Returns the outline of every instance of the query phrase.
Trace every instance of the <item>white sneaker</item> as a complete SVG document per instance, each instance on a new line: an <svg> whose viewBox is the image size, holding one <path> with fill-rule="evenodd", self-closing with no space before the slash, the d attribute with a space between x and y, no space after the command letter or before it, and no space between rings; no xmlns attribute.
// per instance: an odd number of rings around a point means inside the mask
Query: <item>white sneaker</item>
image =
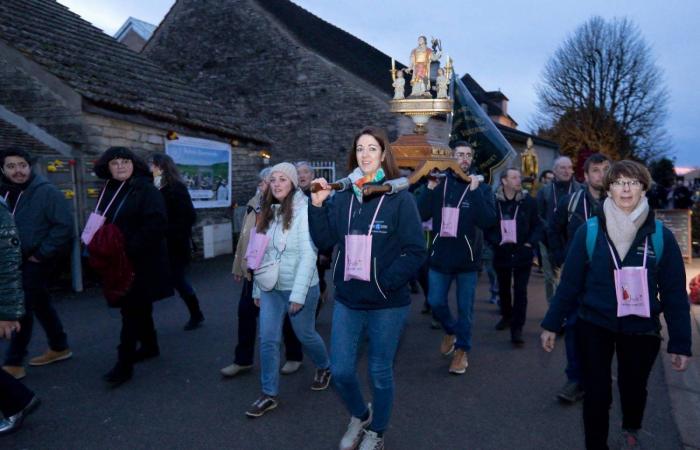
<svg viewBox="0 0 700 450"><path fill-rule="evenodd" d="M384 438L379 436L375 432L368 430L364 430L364 436L360 445L359 450L384 450Z"/></svg>
<svg viewBox="0 0 700 450"><path fill-rule="evenodd" d="M339 446L339 450L352 450L356 449L362 438L366 427L371 423L372 417L372 408L370 403L368 406L369 416L367 420L365 421L352 416L350 422L346 431L342 438Z"/></svg>
<svg viewBox="0 0 700 450"><path fill-rule="evenodd" d="M302 362L298 361L286 361L282 368L281 369L281 373L285 375L293 374L294 373L299 370L302 364Z"/></svg>
<svg viewBox="0 0 700 450"><path fill-rule="evenodd" d="M253 366L252 365L242 366L234 363L221 369L220 372L223 376L227 377L231 377L235 376L241 372L250 370Z"/></svg>

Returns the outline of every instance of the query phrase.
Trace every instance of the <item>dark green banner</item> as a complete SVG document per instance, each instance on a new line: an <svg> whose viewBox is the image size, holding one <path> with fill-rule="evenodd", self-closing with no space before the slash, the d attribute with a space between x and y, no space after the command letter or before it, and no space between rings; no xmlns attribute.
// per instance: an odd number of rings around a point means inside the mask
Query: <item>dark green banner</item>
<svg viewBox="0 0 700 450"><path fill-rule="evenodd" d="M466 141L473 147L475 154L473 165L486 179L490 183L495 172L510 158L515 156L515 152L509 143L470 93L460 78L453 74L451 85L451 90L454 102L450 140L450 144L460 141Z"/></svg>

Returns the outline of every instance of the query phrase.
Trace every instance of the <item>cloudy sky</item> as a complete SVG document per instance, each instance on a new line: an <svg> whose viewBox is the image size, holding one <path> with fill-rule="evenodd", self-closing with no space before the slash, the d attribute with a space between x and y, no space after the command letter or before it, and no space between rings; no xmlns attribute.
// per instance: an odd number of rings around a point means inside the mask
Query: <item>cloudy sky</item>
<svg viewBox="0 0 700 450"><path fill-rule="evenodd" d="M413 0L294 0L300 5L325 20L349 32L404 63L419 34L441 38L444 50L454 59L457 74L469 73L487 90L501 89L510 99L509 111L523 130L529 131L536 104L535 86L540 78L542 67L567 35L593 14L607 18L628 16L637 24L653 50L658 65L663 69L671 97L667 127L673 143L670 153L676 160L676 164L700 166L700 149L697 124L700 119L700 84L697 80L700 69L700 0L533 0L529 1L507 0L476 1L468 0L417 1ZM113 34L130 15L157 25L175 1L168 0L58 0L109 34Z"/></svg>

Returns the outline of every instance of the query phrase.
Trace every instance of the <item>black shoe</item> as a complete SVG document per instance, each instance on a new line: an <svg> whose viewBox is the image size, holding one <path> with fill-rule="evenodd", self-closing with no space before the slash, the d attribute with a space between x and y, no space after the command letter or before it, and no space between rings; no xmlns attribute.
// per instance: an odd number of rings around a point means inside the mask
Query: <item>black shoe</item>
<svg viewBox="0 0 700 450"><path fill-rule="evenodd" d="M409 282L410 292L412 294L418 294L420 291L420 289L417 281L416 280L412 280Z"/></svg>
<svg viewBox="0 0 700 450"><path fill-rule="evenodd" d="M116 387L128 381L132 378L133 372L133 367L121 362L117 362L112 370L103 376L104 381L112 385L112 387Z"/></svg>
<svg viewBox="0 0 700 450"><path fill-rule="evenodd" d="M522 329L512 329L511 332L511 341L514 345L518 346L522 346L525 342L522 335Z"/></svg>
<svg viewBox="0 0 700 450"><path fill-rule="evenodd" d="M197 316L195 316L191 317L184 327L184 330L187 331L193 330L200 327L201 326L203 321L205 320L203 315L201 313Z"/></svg>
<svg viewBox="0 0 700 450"><path fill-rule="evenodd" d="M10 417L0 420L0 435L4 435L12 433L20 429L23 423L23 420L36 409L40 404L40 399L35 394L30 401L21 411Z"/></svg>
<svg viewBox="0 0 700 450"><path fill-rule="evenodd" d="M274 397L265 394L261 394L261 395L251 406L246 413L247 417L255 418L260 417L268 411L273 409L277 407L278 403Z"/></svg>
<svg viewBox="0 0 700 450"><path fill-rule="evenodd" d="M311 389L315 391L319 391L327 389L329 385L331 378L331 374L330 369L316 369L314 379L312 384Z"/></svg>
<svg viewBox="0 0 700 450"><path fill-rule="evenodd" d="M504 317L502 317L497 324L496 323L495 329L500 331L506 329L510 327L510 322L511 322L510 318Z"/></svg>
<svg viewBox="0 0 700 450"><path fill-rule="evenodd" d="M146 348L142 347L137 349L134 355L134 362L137 363L145 361L145 360L154 358L159 356L159 347L151 348Z"/></svg>
<svg viewBox="0 0 700 450"><path fill-rule="evenodd" d="M582 399L585 393L579 383L571 381L567 381L567 382L560 390L556 395L558 400L564 403L572 404Z"/></svg>
<svg viewBox="0 0 700 450"><path fill-rule="evenodd" d="M421 314L430 314L431 312L431 308L429 304L428 303L424 303L423 307L421 310Z"/></svg>

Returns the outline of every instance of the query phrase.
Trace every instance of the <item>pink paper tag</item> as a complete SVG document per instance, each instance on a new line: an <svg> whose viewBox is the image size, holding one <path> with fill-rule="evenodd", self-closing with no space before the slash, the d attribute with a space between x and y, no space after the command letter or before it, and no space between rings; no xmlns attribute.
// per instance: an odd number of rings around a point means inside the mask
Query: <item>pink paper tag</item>
<svg viewBox="0 0 700 450"><path fill-rule="evenodd" d="M96 213L92 212L88 218L87 222L83 231L81 235L81 240L85 245L89 245L95 234L104 224L106 220L104 216Z"/></svg>
<svg viewBox="0 0 700 450"><path fill-rule="evenodd" d="M500 225L502 238L500 244L517 243L517 225L515 219L506 220L501 218Z"/></svg>
<svg viewBox="0 0 700 450"><path fill-rule="evenodd" d="M345 235L345 262L344 281L348 281L351 279L356 279L362 281L370 281L371 261L372 235Z"/></svg>
<svg viewBox="0 0 700 450"><path fill-rule="evenodd" d="M256 226L251 229L248 245L245 256L248 268L252 270L256 270L260 267L270 239L265 233L258 233Z"/></svg>
<svg viewBox="0 0 700 450"><path fill-rule="evenodd" d="M449 207L443 207L442 212L440 234L441 237L456 237L458 228L459 218L459 208Z"/></svg>

